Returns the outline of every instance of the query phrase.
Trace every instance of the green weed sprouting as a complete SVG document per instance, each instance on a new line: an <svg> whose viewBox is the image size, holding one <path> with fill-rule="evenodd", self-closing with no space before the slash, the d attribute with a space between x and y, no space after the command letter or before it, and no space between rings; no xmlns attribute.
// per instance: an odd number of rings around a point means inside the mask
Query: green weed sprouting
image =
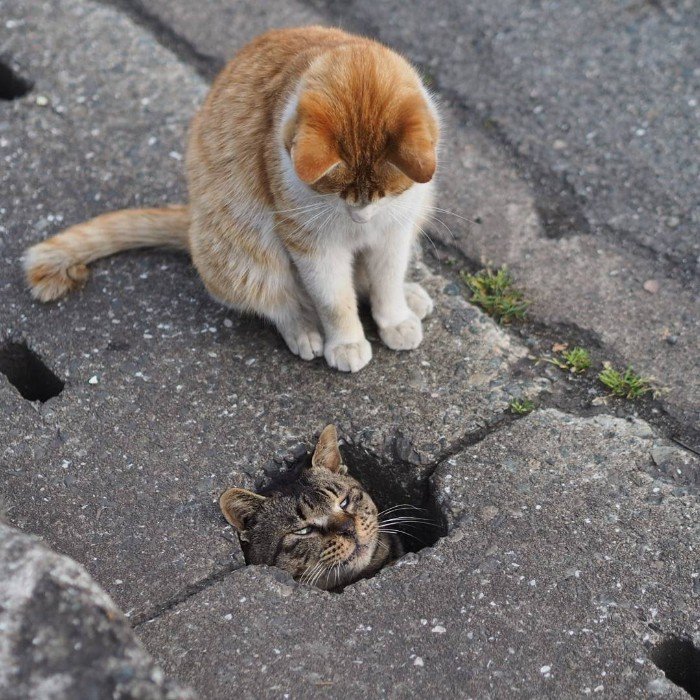
<svg viewBox="0 0 700 700"><path fill-rule="evenodd" d="M488 268L473 275L462 271L462 278L472 292L471 301L500 323L507 324L514 320L519 320L524 318L530 302L524 299L523 293L514 287L512 278L505 265L495 272Z"/></svg>
<svg viewBox="0 0 700 700"><path fill-rule="evenodd" d="M623 398L630 399L636 399L648 393L656 394L650 378L643 377L635 372L629 365L624 372L620 372L612 367L611 363L607 362L603 363L604 368L598 375L598 380L609 389L613 395Z"/></svg>
<svg viewBox="0 0 700 700"><path fill-rule="evenodd" d="M529 413L534 410L535 406L534 402L528 399L520 400L514 399L509 402L509 408L512 413L519 415L525 415Z"/></svg>

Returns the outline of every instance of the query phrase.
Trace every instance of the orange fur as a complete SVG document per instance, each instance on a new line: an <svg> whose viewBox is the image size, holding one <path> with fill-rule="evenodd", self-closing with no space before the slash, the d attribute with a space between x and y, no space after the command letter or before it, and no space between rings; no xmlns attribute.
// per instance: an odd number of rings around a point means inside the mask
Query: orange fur
<svg viewBox="0 0 700 700"><path fill-rule="evenodd" d="M287 157L300 182L307 184L315 196L337 197L349 206L367 205L405 192L417 183L429 182L435 172L438 122L414 68L382 44L335 29L308 27L267 32L247 45L221 72L191 125L186 160L190 205L158 210L133 210L104 215L74 227L28 250L25 260L26 278L34 296L43 301L54 300L86 280L88 262L129 248L167 244L187 249L208 290L224 304L274 320L291 349L307 359L319 353L319 318L328 343L330 336L360 333L354 290L343 288L327 306L299 281L298 264L321 256L324 240L311 216L305 216L290 188L284 161ZM284 112L296 98L296 108L290 116Z"/></svg>

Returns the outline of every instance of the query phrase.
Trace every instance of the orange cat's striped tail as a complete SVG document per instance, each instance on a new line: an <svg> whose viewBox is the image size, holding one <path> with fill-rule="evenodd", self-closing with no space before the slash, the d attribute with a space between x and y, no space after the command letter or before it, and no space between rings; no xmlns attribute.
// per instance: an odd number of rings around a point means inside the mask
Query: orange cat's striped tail
<svg viewBox="0 0 700 700"><path fill-rule="evenodd" d="M39 244L32 246L26 251L23 262L28 284L34 297L45 302L58 299L69 291L84 284L89 274L87 264L95 260L123 251L135 248L165 246L189 250L188 235L190 222L189 209L185 204L156 209L142 209L124 210L102 215L91 220L71 227Z"/></svg>

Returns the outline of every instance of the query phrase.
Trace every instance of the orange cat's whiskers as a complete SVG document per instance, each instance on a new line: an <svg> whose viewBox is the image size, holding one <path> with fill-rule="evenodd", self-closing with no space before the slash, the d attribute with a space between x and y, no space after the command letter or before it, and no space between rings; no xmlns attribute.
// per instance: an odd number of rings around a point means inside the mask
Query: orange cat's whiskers
<svg viewBox="0 0 700 700"><path fill-rule="evenodd" d="M310 229L311 224L318 220L322 216L326 213L327 209L325 207L319 211L314 213L310 218L302 222L296 221L297 227L290 232L285 232L285 237L288 239L294 240L295 236Z"/></svg>
<svg viewBox="0 0 700 700"><path fill-rule="evenodd" d="M305 205L294 208L286 209L276 209L275 214L288 213L303 212L311 210L314 210L327 205L325 202L315 202L317 203L309 204Z"/></svg>
<svg viewBox="0 0 700 700"><path fill-rule="evenodd" d="M465 217L449 210L433 206L430 206L429 209L449 215L457 218L469 223L473 224L477 224L476 221Z"/></svg>
<svg viewBox="0 0 700 700"><path fill-rule="evenodd" d="M428 221L433 221L438 223L445 229L452 239L453 241L457 239L454 234L447 224L435 215L433 214L427 214Z"/></svg>
<svg viewBox="0 0 700 700"><path fill-rule="evenodd" d="M389 210L389 214L399 226L406 226L414 221L404 214L403 219L399 216L403 212ZM413 223L415 229L429 241L434 250L436 258L439 257L437 247L434 242L425 230L417 223Z"/></svg>

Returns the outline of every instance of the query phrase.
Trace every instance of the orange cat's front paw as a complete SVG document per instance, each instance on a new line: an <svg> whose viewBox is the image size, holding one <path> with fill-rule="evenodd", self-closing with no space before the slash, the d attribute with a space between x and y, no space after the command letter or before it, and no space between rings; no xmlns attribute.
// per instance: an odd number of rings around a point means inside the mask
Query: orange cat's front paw
<svg viewBox="0 0 700 700"><path fill-rule="evenodd" d="M406 301L410 309L421 320L432 313L434 306L433 302L427 291L419 283L404 283L404 290Z"/></svg>
<svg viewBox="0 0 700 700"><path fill-rule="evenodd" d="M333 344L327 343L324 354L329 366L345 372L357 372L369 363L372 357L372 350L369 342L364 337L361 341L357 342L342 344Z"/></svg>
<svg viewBox="0 0 700 700"><path fill-rule="evenodd" d="M393 350L411 350L417 348L422 341L423 335L421 322L419 318L412 314L409 318L396 325L379 329L379 335L386 346Z"/></svg>
<svg viewBox="0 0 700 700"><path fill-rule="evenodd" d="M311 360L323 354L323 339L320 333L314 329L299 329L290 333L283 333L284 339L292 353L304 360Z"/></svg>

